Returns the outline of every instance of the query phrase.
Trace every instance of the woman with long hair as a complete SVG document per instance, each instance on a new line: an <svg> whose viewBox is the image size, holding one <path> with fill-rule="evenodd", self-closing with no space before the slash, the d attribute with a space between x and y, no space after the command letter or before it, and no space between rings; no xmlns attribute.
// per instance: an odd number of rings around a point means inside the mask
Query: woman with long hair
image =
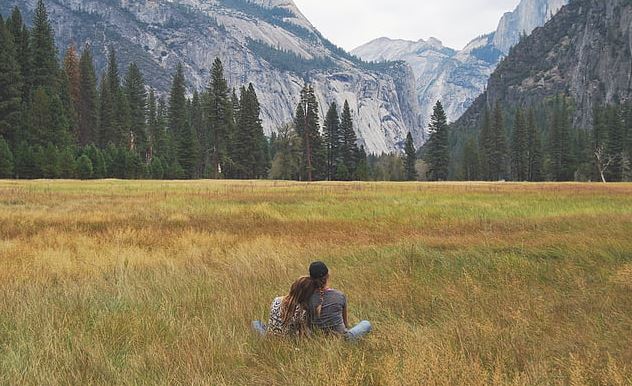
<svg viewBox="0 0 632 386"><path fill-rule="evenodd" d="M371 323L367 321L363 321L351 328L348 321L348 308L346 296L341 292L329 287L330 276L328 267L322 262L318 261L311 264L309 268L310 278L313 284L313 292L308 302L308 316L310 325L312 329L343 336L350 341L355 341L367 335L372 329Z"/></svg>
<svg viewBox="0 0 632 386"><path fill-rule="evenodd" d="M288 295L275 298L271 305L269 321L267 326L260 321L254 321L252 324L253 329L261 335L288 336L303 336L308 334L307 317L307 310L309 298L314 292L314 281L309 277L305 276L298 279L292 284Z"/></svg>

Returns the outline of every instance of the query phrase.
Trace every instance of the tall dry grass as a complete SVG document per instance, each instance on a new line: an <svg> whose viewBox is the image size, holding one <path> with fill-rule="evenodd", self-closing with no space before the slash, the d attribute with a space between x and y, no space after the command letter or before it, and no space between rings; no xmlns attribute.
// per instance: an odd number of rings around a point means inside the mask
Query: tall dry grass
<svg viewBox="0 0 632 386"><path fill-rule="evenodd" d="M632 185L520 184L308 184L273 182L25 182L1 181L0 186L0 383L5 384L302 384L397 385L406 384L471 385L632 384ZM333 284L348 294L352 321L371 319L376 331L356 346L324 338L301 341L260 340L249 331L250 319L265 318L271 298L285 292L293 279L305 273L309 261L322 258L331 266Z"/></svg>

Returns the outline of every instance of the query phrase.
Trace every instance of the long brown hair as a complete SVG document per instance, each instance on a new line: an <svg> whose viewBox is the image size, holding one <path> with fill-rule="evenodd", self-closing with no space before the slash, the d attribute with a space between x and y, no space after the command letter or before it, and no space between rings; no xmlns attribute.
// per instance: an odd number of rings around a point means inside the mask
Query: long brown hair
<svg viewBox="0 0 632 386"><path fill-rule="evenodd" d="M314 292L315 289L313 280L307 275L296 280L292 285L289 294L283 298L281 306L281 320L284 326L287 326L291 323L292 319L297 312L307 311L309 299ZM299 331L303 330L305 326L302 322L299 326Z"/></svg>

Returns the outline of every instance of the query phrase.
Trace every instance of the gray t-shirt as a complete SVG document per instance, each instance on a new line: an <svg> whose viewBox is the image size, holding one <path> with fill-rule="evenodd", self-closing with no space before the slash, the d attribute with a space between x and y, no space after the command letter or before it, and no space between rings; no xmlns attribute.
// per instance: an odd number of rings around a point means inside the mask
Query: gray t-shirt
<svg viewBox="0 0 632 386"><path fill-rule="evenodd" d="M320 303L320 292L316 290L309 300L309 316L312 327L327 332L333 332L343 334L347 331L344 324L343 315L343 310L347 304L346 296L341 292L333 289L324 290L323 301L320 317L316 315L316 309Z"/></svg>

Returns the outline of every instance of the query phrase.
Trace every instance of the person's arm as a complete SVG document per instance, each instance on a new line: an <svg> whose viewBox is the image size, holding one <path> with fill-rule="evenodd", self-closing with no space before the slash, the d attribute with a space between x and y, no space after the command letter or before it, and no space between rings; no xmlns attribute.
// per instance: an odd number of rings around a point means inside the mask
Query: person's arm
<svg viewBox="0 0 632 386"><path fill-rule="evenodd" d="M348 329L349 328L348 317L348 308L346 302L345 305L343 307L343 319L345 327L346 328Z"/></svg>

